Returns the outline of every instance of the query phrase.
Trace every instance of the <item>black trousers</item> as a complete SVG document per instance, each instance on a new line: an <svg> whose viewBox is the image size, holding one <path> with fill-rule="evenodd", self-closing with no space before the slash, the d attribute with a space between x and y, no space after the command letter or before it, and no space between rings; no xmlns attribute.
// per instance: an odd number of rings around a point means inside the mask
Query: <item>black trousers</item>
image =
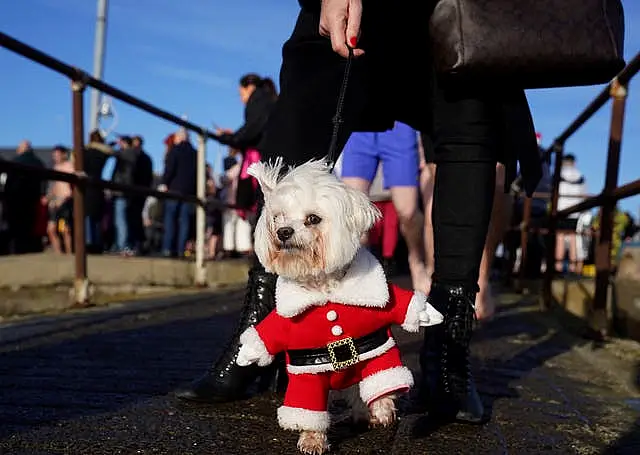
<svg viewBox="0 0 640 455"><path fill-rule="evenodd" d="M437 80L432 71L424 71L425 62L430 63L427 30L430 2L414 2L399 0L391 12L386 2L370 2L365 5L359 42L366 55L354 61L345 98L344 121L338 140L340 150L353 131L383 131L392 127L395 120L407 123L431 138L438 174L435 186L433 212L435 247L434 282L477 289L480 262L490 217L495 183L495 165L497 161L510 161L508 150L526 148L537 152L535 135L524 91L492 87L486 83L453 86ZM281 94L270 118L260 149L265 158L282 156L291 166L325 156L331 139L332 123L346 61L333 52L329 40L318 34L319 11L316 6L302 9L291 37L284 45L280 81ZM512 138L521 138L521 144L513 144ZM505 115L511 111L520 115Z"/></svg>

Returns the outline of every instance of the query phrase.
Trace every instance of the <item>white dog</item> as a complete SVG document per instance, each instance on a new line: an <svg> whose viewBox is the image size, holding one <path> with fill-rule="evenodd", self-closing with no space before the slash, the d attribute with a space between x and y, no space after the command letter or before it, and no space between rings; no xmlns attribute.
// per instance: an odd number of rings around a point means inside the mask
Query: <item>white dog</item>
<svg viewBox="0 0 640 455"><path fill-rule="evenodd" d="M242 345L236 361L241 367L253 363L263 366L269 364L277 353L286 351L289 381L284 403L278 410L279 425L285 429L302 431L297 445L303 453L321 454L329 448L326 433L329 426L327 403L329 390L339 390L358 384L361 400L368 405L370 424L387 426L395 420L395 393L407 391L413 384L412 372L401 364L400 354L389 327L396 324L411 332L418 332L418 327L439 324L443 316L429 305L424 294L401 289L388 283L380 264L359 242L381 215L365 194L346 186L330 172L325 161L312 161L293 169L281 177L282 163L279 159L274 164L256 163L248 170L259 181L265 198L265 204L255 230L255 252L266 270L279 275L276 287L276 309L257 325L246 330L240 338Z"/></svg>

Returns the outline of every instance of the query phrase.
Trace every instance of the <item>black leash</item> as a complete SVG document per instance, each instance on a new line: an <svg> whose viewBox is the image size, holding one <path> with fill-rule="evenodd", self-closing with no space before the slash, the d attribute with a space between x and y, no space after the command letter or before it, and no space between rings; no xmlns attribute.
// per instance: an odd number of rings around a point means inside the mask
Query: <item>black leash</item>
<svg viewBox="0 0 640 455"><path fill-rule="evenodd" d="M332 120L333 126L332 136L327 155L327 160L330 174L332 172L335 166L338 156L336 156L338 151L336 150L338 141L338 137L342 123L343 123L342 114L344 103L353 56L353 48L347 44L347 46L349 53L346 64L340 89L335 115Z"/></svg>

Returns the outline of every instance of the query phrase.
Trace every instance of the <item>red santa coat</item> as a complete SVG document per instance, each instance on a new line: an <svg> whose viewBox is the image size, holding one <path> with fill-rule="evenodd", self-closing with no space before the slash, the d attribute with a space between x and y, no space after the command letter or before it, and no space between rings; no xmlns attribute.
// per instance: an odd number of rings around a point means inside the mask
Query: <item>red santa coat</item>
<svg viewBox="0 0 640 455"><path fill-rule="evenodd" d="M289 381L284 404L278 411L279 424L285 429L325 431L328 426L327 399L329 389L342 389L359 382L361 399L368 403L381 396L399 390L406 390L413 385L412 373L401 364L400 354L389 328L393 324L401 325L406 331L417 332L420 326L420 313L427 308L426 297L423 293L410 291L388 284L381 265L367 250L362 249L337 287L329 293L312 292L285 278L279 276L276 288L276 309L254 328L249 328L241 337L241 343L260 353L259 365L268 364L277 353L289 350L323 348L329 343L350 337L355 340L383 328L387 329L389 337L384 344L368 352L359 354L359 362L343 370L335 371L330 363L305 366L287 365Z"/></svg>

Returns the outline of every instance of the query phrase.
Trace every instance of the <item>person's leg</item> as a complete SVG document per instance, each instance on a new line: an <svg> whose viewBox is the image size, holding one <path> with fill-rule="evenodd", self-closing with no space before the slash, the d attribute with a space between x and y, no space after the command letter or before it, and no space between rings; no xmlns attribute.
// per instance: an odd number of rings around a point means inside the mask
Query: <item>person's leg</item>
<svg viewBox="0 0 640 455"><path fill-rule="evenodd" d="M398 241L399 222L397 213L393 204L391 201L385 201L382 206L383 213L382 240L382 257L386 259L392 259L395 253Z"/></svg>
<svg viewBox="0 0 640 455"><path fill-rule="evenodd" d="M253 249L252 234L252 228L250 222L242 217L238 216L236 224L236 240L235 238L237 252L245 255L251 253Z"/></svg>
<svg viewBox="0 0 640 455"><path fill-rule="evenodd" d="M379 142L380 154L383 165L384 183L386 187L390 188L392 200L398 216L401 231L406 242L408 253L408 260L414 289L424 292L429 292L424 261L424 223L423 214L418 208L419 165L418 148L418 139L416 130L401 122L396 122L393 129L381 134Z"/></svg>
<svg viewBox="0 0 640 455"><path fill-rule="evenodd" d="M430 416L470 423L482 423L487 419L470 370L469 347L473 331L474 305L477 292L481 261L491 215L496 177L496 163L506 149L507 139L512 140L511 129L522 131L521 144L525 153L537 153L533 126L524 91L493 90L489 87L467 85L436 90L434 105L434 129L433 134L437 175L435 181L433 202L434 252L434 275L429 299L432 305L445 315L444 323L426 330L421 360L427 402ZM517 116L506 115L507 111Z"/></svg>
<svg viewBox="0 0 640 455"><path fill-rule="evenodd" d="M128 238L127 204L126 198L119 197L114 200L114 217L116 232L116 245L117 251L121 252L125 250L127 246Z"/></svg>
<svg viewBox="0 0 640 455"><path fill-rule="evenodd" d="M563 272L564 260L566 249L566 238L565 233L557 232L556 236L555 263L555 268L556 272Z"/></svg>
<svg viewBox="0 0 640 455"><path fill-rule="evenodd" d="M189 239L190 230L192 213L193 213L193 205L188 203L179 203L178 210L178 235L177 252L178 256L183 256L187 250L187 243Z"/></svg>
<svg viewBox="0 0 640 455"><path fill-rule="evenodd" d="M47 224L47 233L49 240L50 245L55 253L61 253L61 246L58 233L57 225L57 221L54 216L50 216L49 220Z"/></svg>
<svg viewBox="0 0 640 455"><path fill-rule="evenodd" d="M164 203L164 219L163 221L164 229L162 249L165 256L170 256L174 252L175 230L176 217L178 206L177 201L167 200Z"/></svg>
<svg viewBox="0 0 640 455"><path fill-rule="evenodd" d="M571 273L575 273L577 269L577 258L578 260L577 251L577 244L576 233L574 232L567 235L569 246L568 251L569 249L569 266L568 268Z"/></svg>
<svg viewBox="0 0 640 455"><path fill-rule="evenodd" d="M436 168L435 163L428 161L420 176L420 184L424 206L424 230L425 252L425 267L427 279L427 285L430 290L431 284L431 280L434 268L434 241L432 216L433 198L433 194L435 182Z"/></svg>
<svg viewBox="0 0 640 455"><path fill-rule="evenodd" d="M478 320L487 319L491 318L495 310L495 301L491 290L490 281L491 272L496 250L499 244L503 239L511 216L512 200L511 195L504 192L505 174L505 170L504 165L499 163L496 168L496 179L492 212L487 236L484 248L480 268L479 283L479 291L475 299L476 315Z"/></svg>

